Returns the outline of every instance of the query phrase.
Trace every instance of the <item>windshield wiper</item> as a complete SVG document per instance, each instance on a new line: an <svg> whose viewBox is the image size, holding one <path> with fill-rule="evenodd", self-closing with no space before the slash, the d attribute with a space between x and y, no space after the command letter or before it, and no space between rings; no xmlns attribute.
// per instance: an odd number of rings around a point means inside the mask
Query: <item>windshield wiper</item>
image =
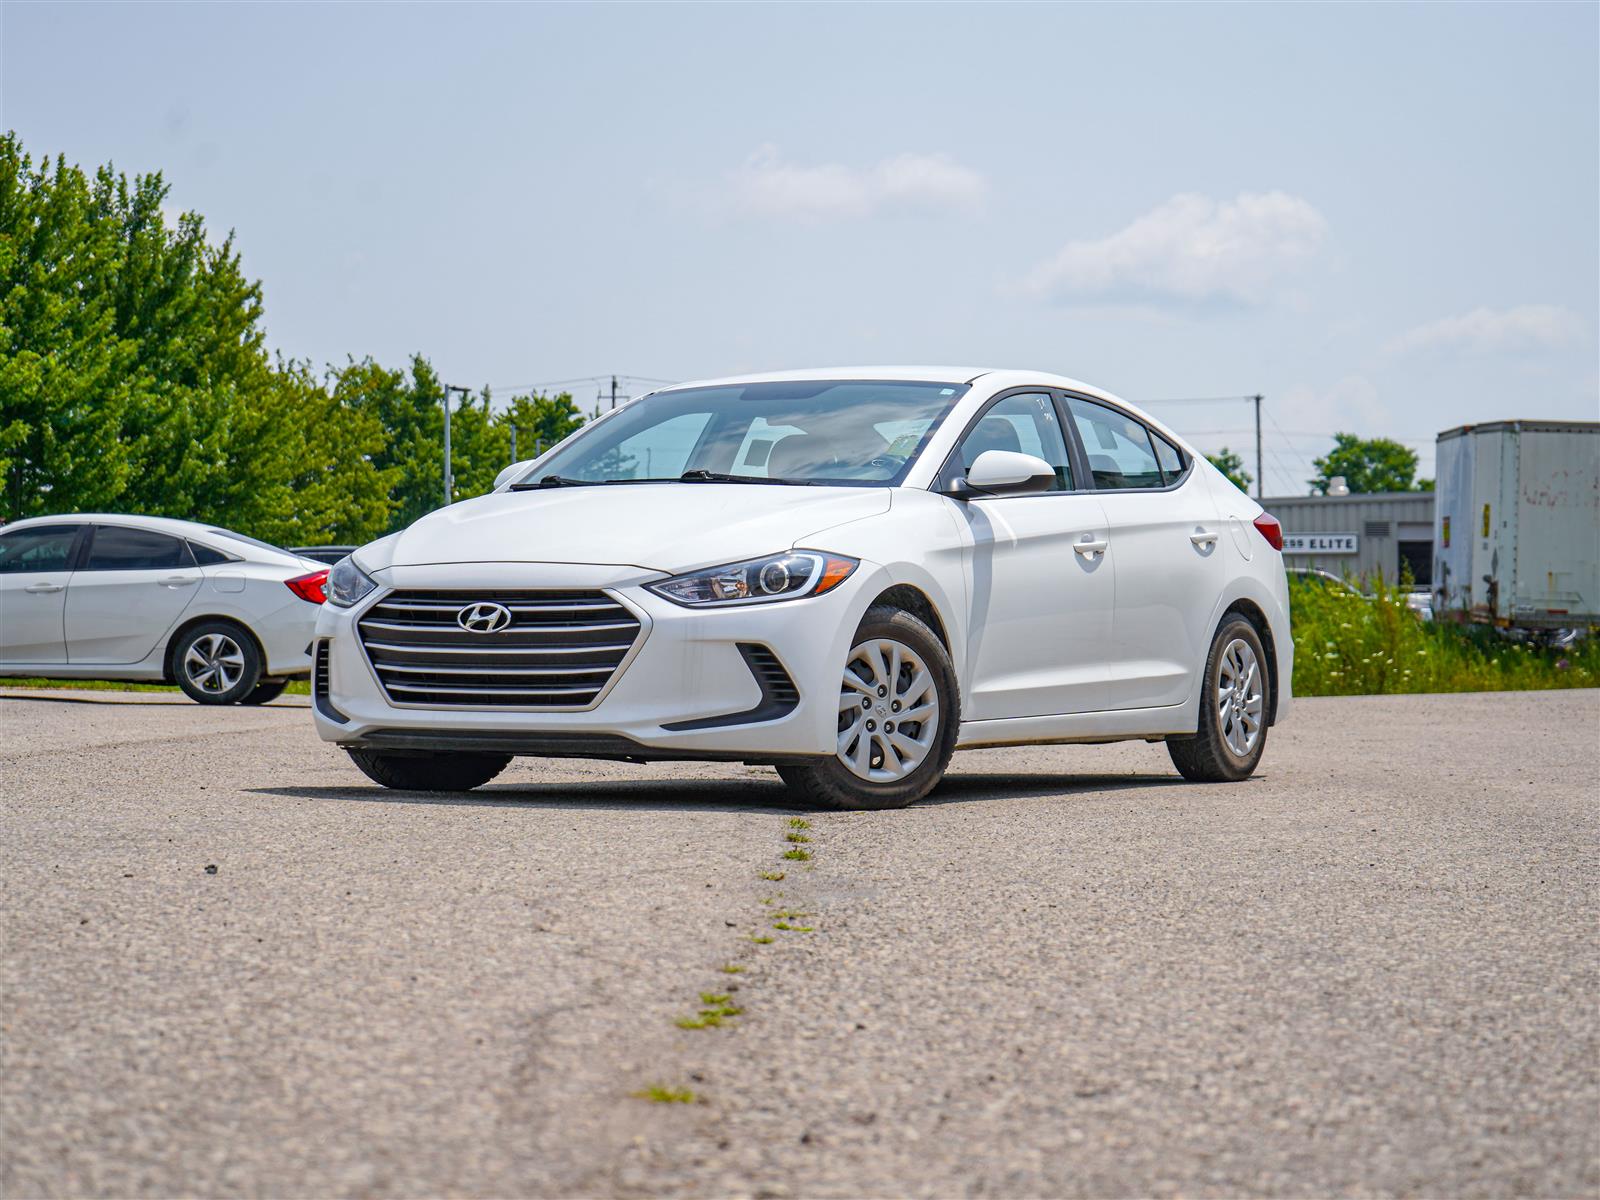
<svg viewBox="0 0 1600 1200"><path fill-rule="evenodd" d="M547 488L575 486L592 486L598 481L583 480L557 475L548 475L535 482L521 482L512 484L508 490L514 491L535 490Z"/></svg>
<svg viewBox="0 0 1600 1200"><path fill-rule="evenodd" d="M677 478L683 482L720 482L811 486L813 481L773 477L761 477L720 473L702 469L694 469L685 472Z"/></svg>

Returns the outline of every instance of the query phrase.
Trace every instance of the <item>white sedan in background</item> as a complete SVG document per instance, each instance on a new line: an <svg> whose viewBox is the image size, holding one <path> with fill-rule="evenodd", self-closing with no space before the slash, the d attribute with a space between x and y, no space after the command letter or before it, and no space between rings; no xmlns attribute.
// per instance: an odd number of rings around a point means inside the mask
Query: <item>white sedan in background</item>
<svg viewBox="0 0 1600 1200"><path fill-rule="evenodd" d="M809 803L879 809L911 804L937 784L954 749L1041 743L1160 739L1189 780L1242 781L1257 767L1271 726L1290 709L1292 649L1280 525L1170 430L1100 389L1038 372L938 368L824 371L679 385L644 397L592 423L540 459L507 469L493 494L446 507L335 564L318 624L312 693L317 731L387 787L454 790L486 783L516 756L729 760L772 765Z"/></svg>
<svg viewBox="0 0 1600 1200"><path fill-rule="evenodd" d="M321 565L241 534L193 522L146 516L81 514L25 519L0 529L0 675L175 682L193 699L206 704L264 703L281 694L290 679L310 674L309 648L328 570Z"/></svg>

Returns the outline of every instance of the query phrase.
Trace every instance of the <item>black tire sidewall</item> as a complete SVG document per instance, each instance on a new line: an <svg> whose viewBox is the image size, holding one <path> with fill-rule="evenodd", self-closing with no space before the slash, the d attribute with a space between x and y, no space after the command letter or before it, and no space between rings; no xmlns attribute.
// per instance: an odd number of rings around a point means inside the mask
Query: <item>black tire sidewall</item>
<svg viewBox="0 0 1600 1200"><path fill-rule="evenodd" d="M237 704L247 697L257 688L263 667L262 655L253 636L243 627L231 621L209 621L193 627L186 631L175 645L172 654L172 667L174 680L183 692L198 703L212 705ZM193 643L208 634L220 634L228 637L240 646L245 665L237 684L226 692L210 693L195 687L189 679L183 665L184 658Z"/></svg>
<svg viewBox="0 0 1600 1200"><path fill-rule="evenodd" d="M260 680L251 692L239 702L248 705L260 705L268 703L282 695L288 687L288 680Z"/></svg>
<svg viewBox="0 0 1600 1200"><path fill-rule="evenodd" d="M1251 775L1262 757L1267 739L1271 683L1264 645L1254 625L1242 616L1233 616L1223 622L1213 640L1208 659L1201 705L1200 722L1214 746L1217 758L1230 778L1242 780ZM1222 653L1225 647L1236 638L1246 641L1254 652L1262 675L1263 713L1256 745L1243 759L1235 755L1225 741L1216 708L1215 697L1219 683Z"/></svg>
<svg viewBox="0 0 1600 1200"><path fill-rule="evenodd" d="M851 640L851 647L874 638L897 639L913 649L934 672L940 724L938 741L925 760L903 780L888 785L862 780L834 757L808 766L783 770L786 780L792 775L810 775L815 786L805 789L843 808L884 809L904 807L923 797L939 783L955 749L960 719L959 685L947 651L932 630L915 616L903 610L879 607L867 611Z"/></svg>

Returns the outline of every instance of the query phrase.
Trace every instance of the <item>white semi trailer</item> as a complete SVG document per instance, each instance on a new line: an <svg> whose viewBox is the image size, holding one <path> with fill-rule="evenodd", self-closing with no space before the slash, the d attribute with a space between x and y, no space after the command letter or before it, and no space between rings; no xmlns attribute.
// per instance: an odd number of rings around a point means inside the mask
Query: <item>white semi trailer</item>
<svg viewBox="0 0 1600 1200"><path fill-rule="evenodd" d="M1457 427L1437 435L1434 594L1435 618L1487 623L1503 629L1535 631L1578 628L1600 624L1600 422L1513 420Z"/></svg>

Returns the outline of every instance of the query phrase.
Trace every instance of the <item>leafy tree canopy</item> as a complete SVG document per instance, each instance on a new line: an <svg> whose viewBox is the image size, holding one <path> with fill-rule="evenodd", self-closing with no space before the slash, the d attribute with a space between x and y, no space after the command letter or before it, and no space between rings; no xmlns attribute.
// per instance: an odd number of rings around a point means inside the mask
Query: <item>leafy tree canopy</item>
<svg viewBox="0 0 1600 1200"><path fill-rule="evenodd" d="M1385 438L1363 439L1351 433L1336 433L1334 448L1327 455L1312 460L1317 476L1308 482L1313 493L1326 494L1333 476L1343 476L1350 491L1354 493L1429 491L1433 490L1433 480L1416 480L1417 453L1397 441Z"/></svg>
<svg viewBox="0 0 1600 1200"><path fill-rule="evenodd" d="M159 174L129 178L106 165L91 175L59 158L34 164L13 133L0 138L0 518L111 510L189 518L284 544L362 542L409 523L443 503L443 384L420 353L399 370L362 358L319 376L308 363L270 356L265 346L262 287L245 276L231 236L216 243L193 212L171 221L162 212L170 191ZM486 389L452 401L453 499L482 494L510 459L510 428L517 427L521 454L552 445L584 422L570 395L514 397L507 411L495 415Z"/></svg>

